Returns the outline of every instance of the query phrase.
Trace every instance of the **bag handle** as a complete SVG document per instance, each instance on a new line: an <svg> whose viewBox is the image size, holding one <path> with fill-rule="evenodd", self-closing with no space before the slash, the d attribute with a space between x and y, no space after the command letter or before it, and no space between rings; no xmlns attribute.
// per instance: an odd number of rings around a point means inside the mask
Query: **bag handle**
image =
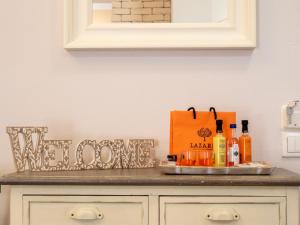
<svg viewBox="0 0 300 225"><path fill-rule="evenodd" d="M190 107L187 111L191 111L192 109L193 113L193 118L196 119L196 111L194 107Z"/></svg>
<svg viewBox="0 0 300 225"><path fill-rule="evenodd" d="M210 107L209 111L212 112L213 111L215 119L216 121L217 119L217 113L215 108L214 107Z"/></svg>
<svg viewBox="0 0 300 225"><path fill-rule="evenodd" d="M217 119L217 113L215 108L214 107L210 107L209 111L214 113L214 117L216 121ZM190 109L189 107L187 111L191 111L192 109L193 113L193 118L196 119L196 111L194 107L190 107Z"/></svg>

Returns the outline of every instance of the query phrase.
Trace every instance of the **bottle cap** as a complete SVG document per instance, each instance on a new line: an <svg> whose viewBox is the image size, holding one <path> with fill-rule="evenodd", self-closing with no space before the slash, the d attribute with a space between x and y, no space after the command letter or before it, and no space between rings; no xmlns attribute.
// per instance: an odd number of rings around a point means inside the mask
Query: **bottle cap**
<svg viewBox="0 0 300 225"><path fill-rule="evenodd" d="M248 120L242 120L242 131L243 133L248 132Z"/></svg>
<svg viewBox="0 0 300 225"><path fill-rule="evenodd" d="M223 120L216 120L216 131L219 132L223 132L223 127L222 129L223 125Z"/></svg>
<svg viewBox="0 0 300 225"><path fill-rule="evenodd" d="M230 128L236 128L238 126L235 124L230 124Z"/></svg>
<svg viewBox="0 0 300 225"><path fill-rule="evenodd" d="M167 155L167 160L170 161L176 162L177 160L177 155Z"/></svg>

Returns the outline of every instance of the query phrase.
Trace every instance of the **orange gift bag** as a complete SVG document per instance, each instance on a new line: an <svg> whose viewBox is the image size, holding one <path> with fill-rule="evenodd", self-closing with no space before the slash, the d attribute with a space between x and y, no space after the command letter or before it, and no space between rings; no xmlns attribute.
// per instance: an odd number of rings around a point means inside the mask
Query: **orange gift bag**
<svg viewBox="0 0 300 225"><path fill-rule="evenodd" d="M230 124L236 123L236 112L216 112L215 108L211 107L209 111L205 112L204 111L196 112L195 108L191 107L186 111L172 111L170 119L170 155L177 155L178 160L184 152L191 151L203 151L210 152L212 155L213 149L213 138L216 134L216 120L218 119L223 120L223 128L224 134L226 138L230 138L231 134L230 128Z"/></svg>

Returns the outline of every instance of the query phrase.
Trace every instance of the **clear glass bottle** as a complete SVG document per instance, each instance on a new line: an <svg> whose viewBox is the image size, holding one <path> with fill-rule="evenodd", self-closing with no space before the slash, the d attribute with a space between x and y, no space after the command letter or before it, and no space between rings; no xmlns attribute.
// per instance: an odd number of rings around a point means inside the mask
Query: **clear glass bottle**
<svg viewBox="0 0 300 225"><path fill-rule="evenodd" d="M229 167L236 166L240 163L239 154L239 140L236 135L236 124L230 124L231 134L231 139L230 137L227 141L227 166Z"/></svg>
<svg viewBox="0 0 300 225"><path fill-rule="evenodd" d="M252 162L252 141L250 136L248 132L248 120L242 120L242 134L239 139L240 158L240 163L248 163Z"/></svg>
<svg viewBox="0 0 300 225"><path fill-rule="evenodd" d="M217 167L225 167L226 165L226 139L224 135L223 134L223 120L216 120L216 125L217 127L216 132L217 132L215 137L213 137L213 143L214 161L214 166Z"/></svg>

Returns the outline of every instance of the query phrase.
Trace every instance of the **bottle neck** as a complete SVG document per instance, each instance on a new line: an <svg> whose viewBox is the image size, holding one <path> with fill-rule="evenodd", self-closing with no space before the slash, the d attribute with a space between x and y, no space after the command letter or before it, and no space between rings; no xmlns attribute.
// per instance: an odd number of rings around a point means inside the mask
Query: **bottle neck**
<svg viewBox="0 0 300 225"><path fill-rule="evenodd" d="M242 135L247 136L249 135L249 132L248 131L244 131L243 130Z"/></svg>
<svg viewBox="0 0 300 225"><path fill-rule="evenodd" d="M217 130L217 135L222 135L223 133L223 131L221 130Z"/></svg>
<svg viewBox="0 0 300 225"><path fill-rule="evenodd" d="M236 136L236 129L234 128L231 129L232 138L235 138Z"/></svg>
<svg viewBox="0 0 300 225"><path fill-rule="evenodd" d="M248 134L248 126L243 125L242 130L243 135L244 133L247 134Z"/></svg>

